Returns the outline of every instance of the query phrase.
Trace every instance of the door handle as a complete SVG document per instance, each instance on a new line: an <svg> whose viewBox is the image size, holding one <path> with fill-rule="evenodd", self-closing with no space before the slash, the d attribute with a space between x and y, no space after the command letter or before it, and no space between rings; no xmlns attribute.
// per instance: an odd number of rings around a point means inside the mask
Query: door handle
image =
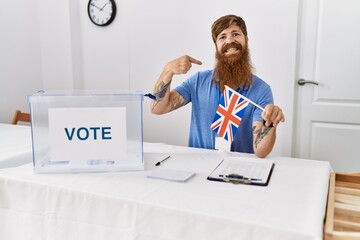
<svg viewBox="0 0 360 240"><path fill-rule="evenodd" d="M298 85L302 86L306 84L310 84L319 85L319 83L315 81L311 81L303 79L299 79L297 83L298 83Z"/></svg>

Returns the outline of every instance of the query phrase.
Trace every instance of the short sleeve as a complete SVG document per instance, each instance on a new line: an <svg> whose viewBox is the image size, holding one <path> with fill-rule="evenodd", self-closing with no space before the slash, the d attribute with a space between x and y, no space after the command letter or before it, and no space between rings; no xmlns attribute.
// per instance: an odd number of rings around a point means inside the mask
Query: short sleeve
<svg viewBox="0 0 360 240"><path fill-rule="evenodd" d="M270 86L266 84L260 90L258 95L257 104L264 108L269 104L273 104L274 103L273 96ZM263 121L263 119L261 115L262 114L262 110L256 106L253 117L253 121Z"/></svg>

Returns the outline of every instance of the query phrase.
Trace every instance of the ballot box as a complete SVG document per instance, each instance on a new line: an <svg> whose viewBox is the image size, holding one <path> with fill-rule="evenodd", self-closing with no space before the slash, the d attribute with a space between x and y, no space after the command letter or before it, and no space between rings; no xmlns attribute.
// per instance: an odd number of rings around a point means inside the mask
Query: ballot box
<svg viewBox="0 0 360 240"><path fill-rule="evenodd" d="M30 106L32 137L33 159L33 168L36 173L94 172L115 171L132 171L144 169L143 150L143 94L139 92L79 91L64 92L42 91L27 97Z"/></svg>

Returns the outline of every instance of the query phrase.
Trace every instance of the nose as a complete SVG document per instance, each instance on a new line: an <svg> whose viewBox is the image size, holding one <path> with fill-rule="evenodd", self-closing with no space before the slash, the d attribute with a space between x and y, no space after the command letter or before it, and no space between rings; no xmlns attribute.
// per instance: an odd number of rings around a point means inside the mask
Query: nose
<svg viewBox="0 0 360 240"><path fill-rule="evenodd" d="M230 35L226 37L225 42L227 44L235 42L234 41L234 39L232 35Z"/></svg>

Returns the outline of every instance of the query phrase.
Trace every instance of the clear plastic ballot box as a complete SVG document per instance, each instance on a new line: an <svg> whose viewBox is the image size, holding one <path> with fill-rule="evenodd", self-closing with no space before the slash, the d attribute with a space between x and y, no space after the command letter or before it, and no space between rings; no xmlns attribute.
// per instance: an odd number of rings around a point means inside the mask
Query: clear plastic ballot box
<svg viewBox="0 0 360 240"><path fill-rule="evenodd" d="M43 92L42 91L27 97L30 105L31 119L34 172L39 173L91 172L144 170L143 149L143 92L94 92L84 91L62 92Z"/></svg>

